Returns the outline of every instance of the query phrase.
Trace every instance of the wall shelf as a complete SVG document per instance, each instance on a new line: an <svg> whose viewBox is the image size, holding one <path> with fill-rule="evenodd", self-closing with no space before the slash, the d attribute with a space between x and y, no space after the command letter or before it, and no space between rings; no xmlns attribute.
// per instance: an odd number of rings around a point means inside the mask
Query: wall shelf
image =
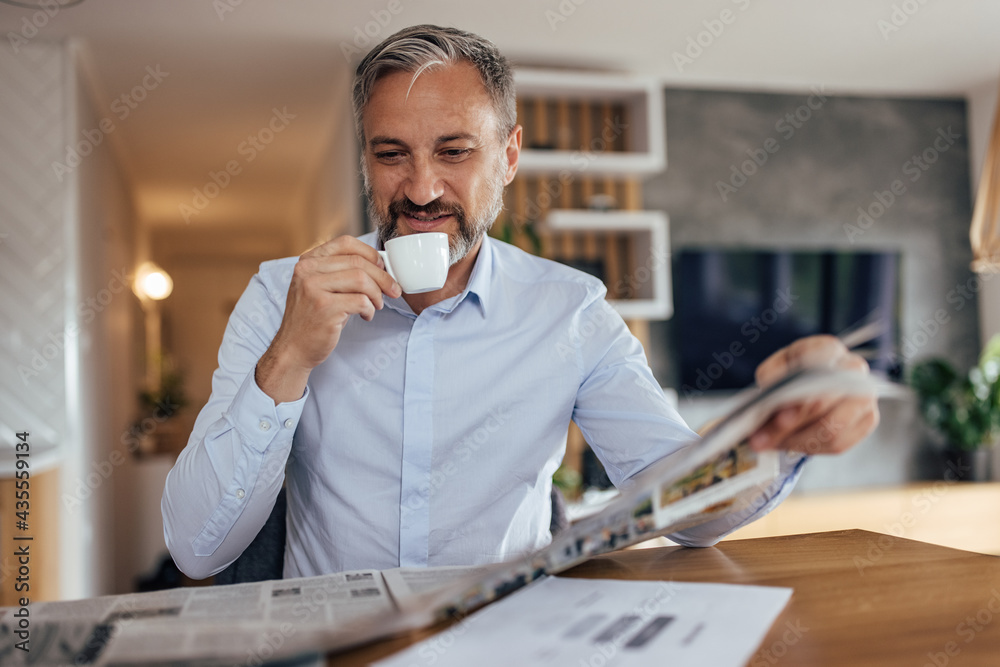
<svg viewBox="0 0 1000 667"><path fill-rule="evenodd" d="M541 229L548 233L572 232L582 234L608 234L620 239L621 243L609 244L622 246L624 257L619 261L620 255L610 256L605 254L592 263L602 274L602 278L609 290L608 301L624 319L664 320L672 316L671 269L669 247L669 224L667 215L658 211L625 211L549 210Z"/></svg>
<svg viewBox="0 0 1000 667"><path fill-rule="evenodd" d="M534 69L517 69L514 75L519 103L519 116L533 114L533 122L525 124L525 142L520 156L519 171L528 174L586 173L595 176L630 176L660 172L666 168L666 157L662 91L654 79L632 75L587 73ZM592 131L576 132L581 124L591 126Z"/></svg>

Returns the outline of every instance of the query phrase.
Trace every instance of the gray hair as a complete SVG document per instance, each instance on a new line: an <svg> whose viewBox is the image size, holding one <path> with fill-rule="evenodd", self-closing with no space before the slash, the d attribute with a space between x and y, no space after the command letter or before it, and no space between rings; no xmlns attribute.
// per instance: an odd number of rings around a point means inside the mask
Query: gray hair
<svg viewBox="0 0 1000 667"><path fill-rule="evenodd" d="M456 29L425 24L406 28L392 35L371 50L361 62L356 70L352 99L357 134L360 141L364 143L362 113L370 99L375 84L381 75L394 71L412 72L414 80L429 67L450 65L465 61L475 66L493 105L498 121L498 138L504 143L516 124L516 96L510 64L492 42L472 33Z"/></svg>

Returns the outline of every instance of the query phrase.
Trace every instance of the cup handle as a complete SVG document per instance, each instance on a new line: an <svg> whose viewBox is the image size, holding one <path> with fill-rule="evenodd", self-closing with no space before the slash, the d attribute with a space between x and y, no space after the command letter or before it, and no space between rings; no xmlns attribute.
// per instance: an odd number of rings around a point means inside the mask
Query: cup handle
<svg viewBox="0 0 1000 667"><path fill-rule="evenodd" d="M377 250L382 259L385 266L385 269L393 279L398 281L391 267L390 261L388 255L388 253L384 250Z"/></svg>

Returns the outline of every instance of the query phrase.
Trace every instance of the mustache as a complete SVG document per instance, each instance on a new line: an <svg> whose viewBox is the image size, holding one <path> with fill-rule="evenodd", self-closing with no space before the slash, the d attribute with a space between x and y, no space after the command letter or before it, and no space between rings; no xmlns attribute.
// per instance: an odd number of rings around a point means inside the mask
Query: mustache
<svg viewBox="0 0 1000 667"><path fill-rule="evenodd" d="M454 215L460 221L465 220L465 212L462 206L455 204L448 204L438 199L422 206L415 204L407 198L394 200L389 206L388 211L393 222L401 215L432 217L437 217L448 214Z"/></svg>

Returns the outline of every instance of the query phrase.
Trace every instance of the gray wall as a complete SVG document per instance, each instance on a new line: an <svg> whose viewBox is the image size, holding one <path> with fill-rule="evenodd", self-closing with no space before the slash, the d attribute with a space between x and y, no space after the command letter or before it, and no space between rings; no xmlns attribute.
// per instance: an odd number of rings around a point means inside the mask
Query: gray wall
<svg viewBox="0 0 1000 667"><path fill-rule="evenodd" d="M663 210L670 215L672 248L715 246L723 247L895 249L902 253L900 308L902 345L900 353L906 363L929 356L944 355L963 367L975 362L979 348L975 281L968 267L971 257L968 234L971 211L965 101L837 97L806 92L800 95L684 90L665 91L668 169L645 184L645 208ZM924 433L910 405L883 405L883 424L873 438L848 455L811 464L801 488L889 484L933 474L922 465ZM677 384L669 368L670 348L654 344L649 356L664 385ZM720 191L719 182L732 184L733 167L752 174L735 190ZM706 408L682 399L682 409L697 423ZM653 336L669 339L670 323L653 324ZM875 193L888 191L883 200L895 199L880 214ZM859 223L859 206L877 215ZM912 159L925 153L931 164L917 165ZM753 151L761 165L745 164ZM943 326L927 325L936 318Z"/></svg>

